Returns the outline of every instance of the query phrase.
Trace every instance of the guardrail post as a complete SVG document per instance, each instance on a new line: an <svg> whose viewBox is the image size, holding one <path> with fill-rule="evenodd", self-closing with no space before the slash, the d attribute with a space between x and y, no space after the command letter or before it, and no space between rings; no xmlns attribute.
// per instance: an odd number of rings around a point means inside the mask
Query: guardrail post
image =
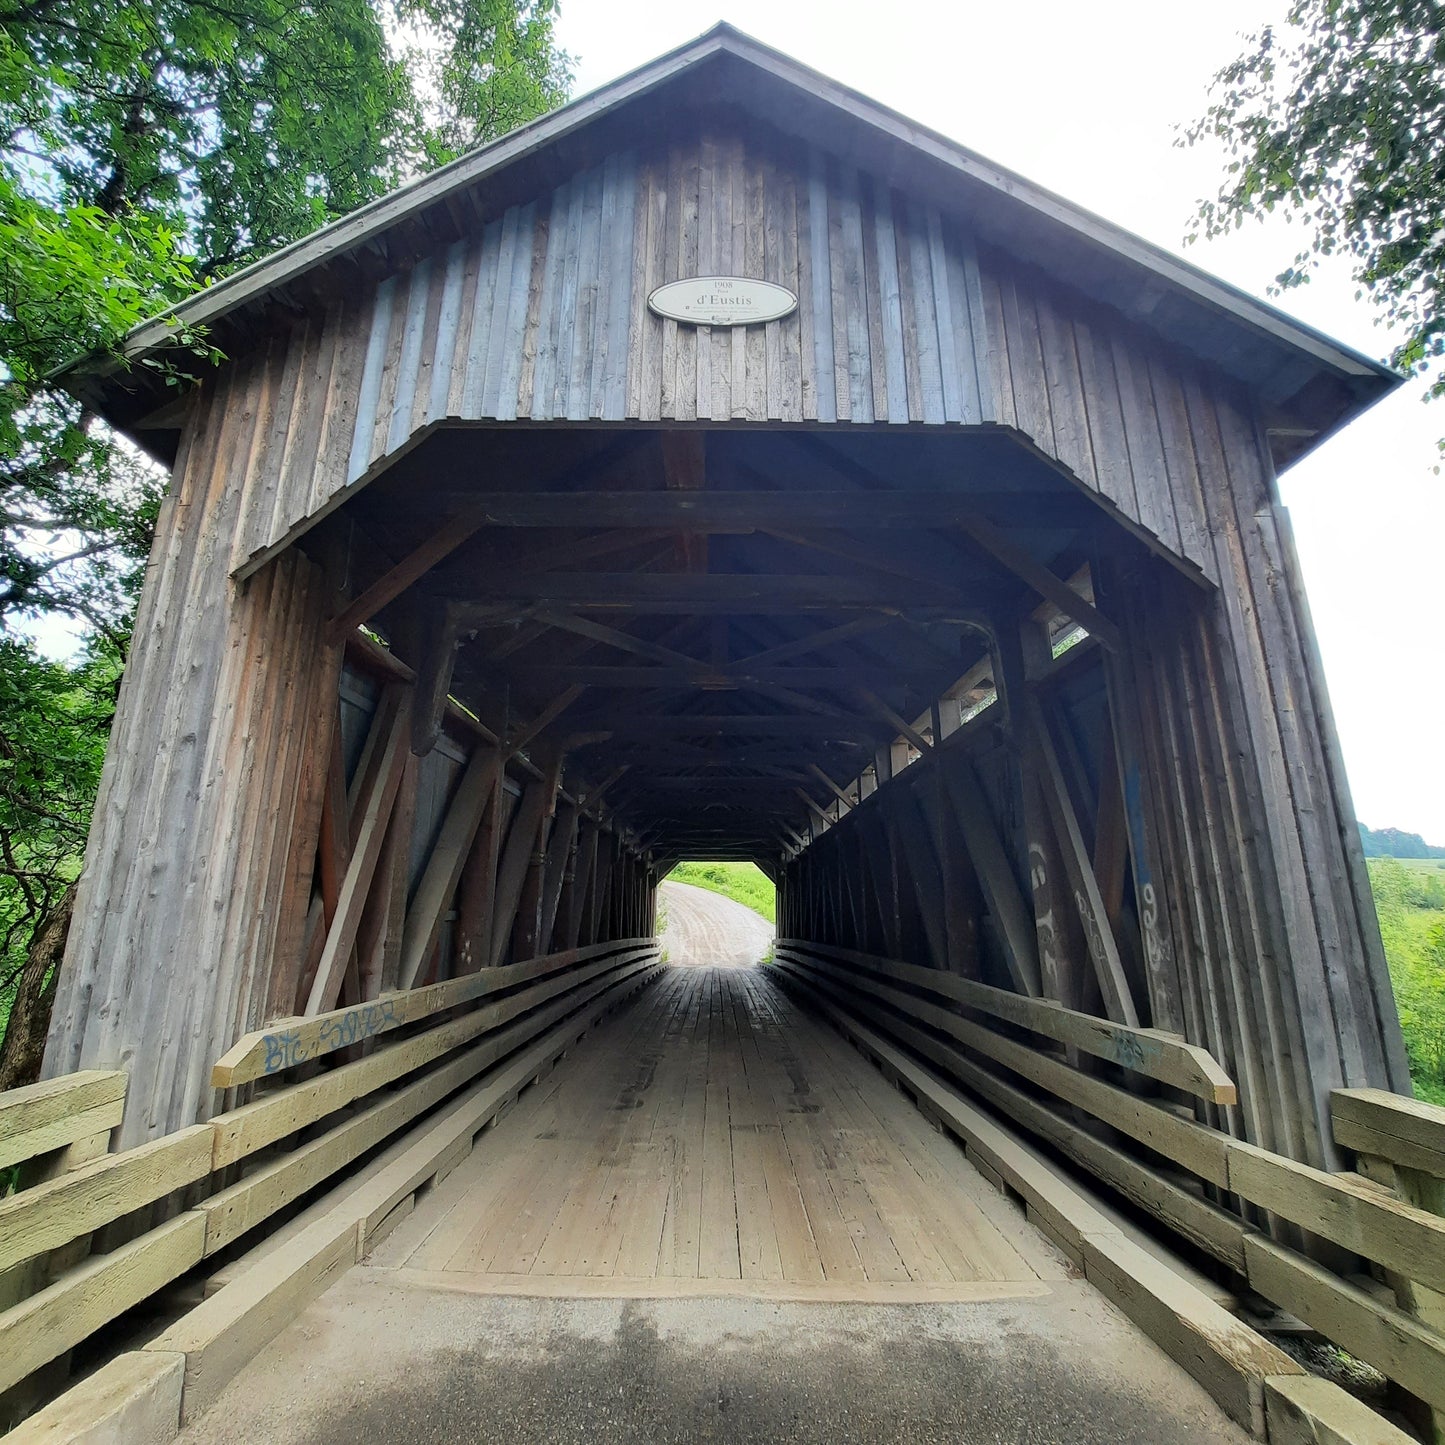
<svg viewBox="0 0 1445 1445"><path fill-rule="evenodd" d="M1376 1179L1393 1177L1395 1191L1404 1202L1445 1218L1445 1180L1423 1170L1411 1168L1371 1156L1362 1156L1361 1163L1369 1166L1361 1171ZM1402 1275L1387 1273L1399 1307L1441 1334L1445 1334L1445 1294ZM1445 1445L1445 1412L1407 1394L1402 1404L1430 1445Z"/></svg>

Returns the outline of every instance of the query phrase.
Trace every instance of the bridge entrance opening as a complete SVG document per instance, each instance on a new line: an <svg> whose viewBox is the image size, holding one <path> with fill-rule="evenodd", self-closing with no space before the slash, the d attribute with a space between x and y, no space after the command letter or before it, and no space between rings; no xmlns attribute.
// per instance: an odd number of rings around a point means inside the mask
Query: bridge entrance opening
<svg viewBox="0 0 1445 1445"><path fill-rule="evenodd" d="M444 918L398 966L405 987L472 965L600 942L628 920L634 936L651 931L654 886L684 857L756 865L776 888L778 926L788 934L927 962L1000 986L1038 993L1045 968L1061 1001L1147 1024L1165 990L1147 980L1142 909L1129 859L1116 705L1124 687L1118 626L1096 604L1110 586L1123 606L1197 611L1206 582L1014 440L993 432L826 435L818 431L449 429L434 433L291 544L346 581L356 599L338 611L343 632L359 626L344 665L342 730L350 781L384 754L384 726L405 731L417 778L399 780L394 796L419 809L404 887L415 890L475 737L498 740L513 760L494 803L478 788L457 825L495 850L492 882L431 899ZM334 1007L346 974L340 952L296 980L302 1008ZM1109 919L1112 942L1081 969L1062 969L1054 954L1089 952L1074 896ZM1028 892L1059 892L1059 949L1040 955ZM407 718L377 711L410 688ZM1019 772L1017 738L1028 734L1028 786ZM1082 886L1098 851L1104 881Z"/></svg>
<svg viewBox="0 0 1445 1445"><path fill-rule="evenodd" d="M668 970L523 1095L436 1198L399 1229L385 1257L408 1277L507 1293L749 1289L801 1298L960 1299L1029 1293L1060 1270L1058 1258L909 1101L843 1041L819 1001L858 1001L869 984L821 954L931 970L987 994L1039 997L1146 1028L1163 991L1149 983L1112 704L1121 698L1119 613L1127 598L1197 609L1205 582L1016 441L1002 435L652 429L558 431L483 427L438 430L290 543L347 588L335 810L321 819L319 854L339 835L376 856L349 949L334 947L343 899L326 925L326 871L316 873L317 931L295 951L294 1009L318 1016L392 990L427 990L557 957L605 981L636 965L656 933ZM699 857L752 883L776 923L669 875ZM931 996L905 978L882 1010Z"/></svg>
<svg viewBox="0 0 1445 1445"><path fill-rule="evenodd" d="M657 934L664 959L674 966L749 965L772 961L775 945L776 890L771 881L752 863L727 862L685 863L676 866L659 885Z"/></svg>

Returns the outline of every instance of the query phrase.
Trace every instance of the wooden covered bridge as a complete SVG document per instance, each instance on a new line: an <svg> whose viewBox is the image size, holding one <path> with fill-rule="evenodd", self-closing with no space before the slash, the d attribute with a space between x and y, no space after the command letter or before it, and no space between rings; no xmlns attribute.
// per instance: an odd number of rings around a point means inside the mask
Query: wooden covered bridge
<svg viewBox="0 0 1445 1445"><path fill-rule="evenodd" d="M1343 770L1276 474L1396 384L1381 366L725 27L205 290L127 339L126 358L77 366L66 383L174 471L151 560L53 1017L44 1083L0 1100L0 1164L40 1160L0 1213L0 1387L54 1394L58 1358L84 1371L149 1302L211 1279L205 1300L50 1407L78 1419L128 1389L175 1424L198 1413L269 1334L394 1226L412 1229L408 1269L472 1271L516 1291L585 1277L828 1298L937 1298L960 1286L1050 1279L969 1161L1250 1430L1275 1440L1396 1438L1219 1303L1262 1300L1378 1367L1424 1421L1445 1404L1445 1226L1429 1211L1445 1169L1445 1122L1404 1098L1410 1082ZM772 966L728 976L666 968L653 940L657 884L679 859L753 859L777 884L779 938ZM619 1006L612 1022L517 1106L512 1146L477 1148L442 1221L397 1223L515 1097ZM841 1032L949 1131L935 1136L839 1037ZM524 1204L539 1193L573 1211L549 1234ZM608 1112L647 1099L645 1138ZM847 1153L865 1118L876 1137L870 1164ZM221 359L203 364L187 348L199 330Z"/></svg>

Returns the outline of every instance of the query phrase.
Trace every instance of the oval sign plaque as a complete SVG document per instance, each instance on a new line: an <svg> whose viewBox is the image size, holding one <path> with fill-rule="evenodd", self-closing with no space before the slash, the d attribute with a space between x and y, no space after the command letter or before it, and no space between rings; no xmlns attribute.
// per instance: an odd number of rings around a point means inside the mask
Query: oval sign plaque
<svg viewBox="0 0 1445 1445"><path fill-rule="evenodd" d="M787 316L798 306L797 296L783 286L756 279L732 276L705 276L679 280L659 287L648 298L649 307L657 314L687 324L701 326L744 326L763 323Z"/></svg>

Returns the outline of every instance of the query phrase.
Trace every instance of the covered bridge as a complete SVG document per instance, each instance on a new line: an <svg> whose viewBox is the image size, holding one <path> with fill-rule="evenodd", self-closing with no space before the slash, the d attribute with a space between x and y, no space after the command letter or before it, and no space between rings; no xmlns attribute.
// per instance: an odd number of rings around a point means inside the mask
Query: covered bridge
<svg viewBox="0 0 1445 1445"><path fill-rule="evenodd" d="M1381 1255L1357 1213L1370 1190L1343 1169L1340 1098L1410 1087L1357 831L1276 474L1397 384L1390 371L951 142L723 27L203 291L126 339L126 358L77 366L66 383L173 471L144 591L48 1041L46 1075L123 1070L128 1090L116 1145L126 1151L211 1123L210 1185L230 1190L228 1212L208 1211L199 1260L319 1183L323 1170L278 1187L289 1157L384 1107L393 1129L482 1080L572 1007L654 978L656 887L679 859L753 859L778 886L778 956L723 1021L695 1003L668 1016L685 1039L821 1015L855 1038L957 1133L981 1103L1227 1277L1306 1317L1355 1318L1334 1298L1361 1255L1406 1271L1442 1237L1417 1208ZM1262 1430L1262 1377L1289 1371L1276 1352L1255 1368L1230 1355L1229 1409ZM1441 1402L1439 1337L1419 1324L1396 1378ZM749 1195L738 1175L730 1247L745 1278ZM970 1151L1014 1191L1032 1187L978 1135ZM384 1102L401 1074L400 1049L423 1089L409 1113ZM375 1146L384 1130L331 1146L333 1168ZM184 349L198 329L222 359L203 365ZM1029 1205L1105 1276L1039 1197ZM475 1044L514 1016L533 1032Z"/></svg>

